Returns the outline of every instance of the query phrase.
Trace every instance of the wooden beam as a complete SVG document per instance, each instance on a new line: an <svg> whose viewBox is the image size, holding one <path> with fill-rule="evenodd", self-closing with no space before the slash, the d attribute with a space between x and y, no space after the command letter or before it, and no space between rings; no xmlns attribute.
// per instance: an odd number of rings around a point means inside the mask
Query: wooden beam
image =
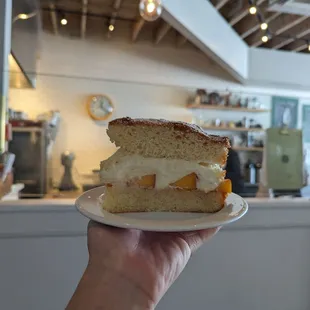
<svg viewBox="0 0 310 310"><path fill-rule="evenodd" d="M291 36L291 38L288 37L286 40L286 38L276 37L271 40L267 46L270 48L275 49L279 49L295 41L295 38L299 39L304 37L305 36L310 34L310 18L309 18L305 20L305 21L300 27L296 27L290 31L289 36ZM302 44L300 40L296 40L296 47L297 47Z"/></svg>
<svg viewBox="0 0 310 310"><path fill-rule="evenodd" d="M305 40L304 44L302 41L298 40L299 41L295 41L290 44L284 48L286 49L285 50L293 51L298 52L308 47L308 43L307 45Z"/></svg>
<svg viewBox="0 0 310 310"><path fill-rule="evenodd" d="M182 47L187 42L187 38L180 34L178 34L177 39L177 47Z"/></svg>
<svg viewBox="0 0 310 310"><path fill-rule="evenodd" d="M218 0L215 5L215 7L218 11L219 10L230 0Z"/></svg>
<svg viewBox="0 0 310 310"><path fill-rule="evenodd" d="M114 28L116 21L116 17L118 16L119 10L121 6L123 0L114 0L113 9L113 11L109 20L109 24L108 26L112 25ZM111 37L112 31L111 32L108 28L107 37L109 38Z"/></svg>
<svg viewBox="0 0 310 310"><path fill-rule="evenodd" d="M81 38L85 38L86 31L87 19L88 4L88 0L82 0L82 10L81 23L81 27L80 31L81 33Z"/></svg>
<svg viewBox="0 0 310 310"><path fill-rule="evenodd" d="M295 26L304 21L309 17L305 16L298 16L285 14L281 14L280 16L271 23L270 23L269 27L272 31L274 37L281 34ZM248 45L252 46L257 47L263 44L261 40L262 35L262 31L257 31L254 35L250 36L246 41L247 41Z"/></svg>
<svg viewBox="0 0 310 310"><path fill-rule="evenodd" d="M145 20L142 18L140 18L134 25L132 35L132 40L134 43L137 39L139 34L143 27L145 23Z"/></svg>
<svg viewBox="0 0 310 310"><path fill-rule="evenodd" d="M242 10L236 13L230 18L229 23L232 27L233 26L239 22L241 20L248 15L249 15L249 5L247 1L246 2ZM256 2L257 6L261 5L265 0L259 0Z"/></svg>
<svg viewBox="0 0 310 310"><path fill-rule="evenodd" d="M241 21L235 26L235 30L239 33L242 39L244 39L256 31L260 29L260 25L256 17L254 17L251 15L245 18ZM265 22L268 23L277 18L281 13L279 12L274 13L266 12L264 13L263 13L265 17Z"/></svg>
<svg viewBox="0 0 310 310"><path fill-rule="evenodd" d="M156 33L155 40L155 44L158 44L164 37L168 32L170 30L171 26L171 25L165 22L163 22L163 23L158 29Z"/></svg>
<svg viewBox="0 0 310 310"><path fill-rule="evenodd" d="M292 51L296 52L300 52L308 48L308 44L305 43L300 45L299 46L294 48Z"/></svg>
<svg viewBox="0 0 310 310"><path fill-rule="evenodd" d="M50 15L51 21L53 29L54 34L57 35L58 35L58 25L56 12L56 8L54 3L52 2L49 3Z"/></svg>

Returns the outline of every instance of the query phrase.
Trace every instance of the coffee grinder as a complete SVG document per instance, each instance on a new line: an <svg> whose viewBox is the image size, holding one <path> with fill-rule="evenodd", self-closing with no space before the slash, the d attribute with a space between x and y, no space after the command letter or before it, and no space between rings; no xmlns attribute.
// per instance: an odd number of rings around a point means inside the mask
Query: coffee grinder
<svg viewBox="0 0 310 310"><path fill-rule="evenodd" d="M64 167L64 174L61 181L59 188L59 191L74 191L78 189L73 180L72 172L73 162L75 158L75 154L71 152L67 151L61 154L61 163Z"/></svg>

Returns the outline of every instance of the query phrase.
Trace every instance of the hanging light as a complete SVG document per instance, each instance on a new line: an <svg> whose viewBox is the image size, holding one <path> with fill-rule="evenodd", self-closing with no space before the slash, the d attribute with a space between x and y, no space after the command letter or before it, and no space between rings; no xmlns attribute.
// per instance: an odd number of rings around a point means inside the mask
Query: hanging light
<svg viewBox="0 0 310 310"><path fill-rule="evenodd" d="M140 0L139 7L140 15L147 21L154 21L159 18L162 12L162 5L161 0Z"/></svg>
<svg viewBox="0 0 310 310"><path fill-rule="evenodd" d="M262 37L261 39L263 43L264 43L268 42L271 37L270 33L266 32L265 33Z"/></svg>
<svg viewBox="0 0 310 310"><path fill-rule="evenodd" d="M60 22L62 26L63 25L64 26L68 24L68 22L66 18L64 17L63 17Z"/></svg>
<svg viewBox="0 0 310 310"><path fill-rule="evenodd" d="M18 20L26 20L31 18L37 15L37 11L33 11L35 12L27 13L21 13L14 17L12 23L16 22Z"/></svg>
<svg viewBox="0 0 310 310"><path fill-rule="evenodd" d="M250 6L249 8L249 12L251 15L255 15L257 12L257 8L255 2L256 1L250 0L249 2Z"/></svg>
<svg viewBox="0 0 310 310"><path fill-rule="evenodd" d="M114 25L110 24L108 28L110 32L114 31L115 28Z"/></svg>
<svg viewBox="0 0 310 310"><path fill-rule="evenodd" d="M268 24L266 22L262 22L260 26L260 27L262 30L266 30L268 28Z"/></svg>
<svg viewBox="0 0 310 310"><path fill-rule="evenodd" d="M26 20L24 19L28 19L28 15L24 13L18 15L19 19Z"/></svg>
<svg viewBox="0 0 310 310"><path fill-rule="evenodd" d="M257 9L255 5L252 5L251 7L250 5L249 12L251 15L255 15L257 13Z"/></svg>

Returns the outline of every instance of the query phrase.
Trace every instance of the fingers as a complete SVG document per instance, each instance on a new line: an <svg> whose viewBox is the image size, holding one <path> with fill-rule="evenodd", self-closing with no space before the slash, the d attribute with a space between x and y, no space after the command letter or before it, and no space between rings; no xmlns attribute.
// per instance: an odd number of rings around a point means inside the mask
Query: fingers
<svg viewBox="0 0 310 310"><path fill-rule="evenodd" d="M221 227L216 227L218 228L212 228L198 231L182 233L182 236L189 246L192 252L193 253L203 244L210 239L219 231Z"/></svg>

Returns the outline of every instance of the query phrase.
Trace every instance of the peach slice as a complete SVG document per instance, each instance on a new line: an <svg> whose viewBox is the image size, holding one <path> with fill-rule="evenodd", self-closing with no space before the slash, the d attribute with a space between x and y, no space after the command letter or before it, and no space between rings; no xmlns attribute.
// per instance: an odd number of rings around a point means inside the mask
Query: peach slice
<svg viewBox="0 0 310 310"><path fill-rule="evenodd" d="M156 180L156 176L155 174L153 175L147 175L140 178L134 181L135 184L139 185L139 187L144 188L154 188Z"/></svg>
<svg viewBox="0 0 310 310"><path fill-rule="evenodd" d="M190 173L192 174L187 175L175 182L170 184L170 186L177 187L189 190L195 190L196 188L197 175L194 173Z"/></svg>
<svg viewBox="0 0 310 310"><path fill-rule="evenodd" d="M231 193L232 191L232 185L231 180L227 179L226 179L218 186L217 190L223 193Z"/></svg>

